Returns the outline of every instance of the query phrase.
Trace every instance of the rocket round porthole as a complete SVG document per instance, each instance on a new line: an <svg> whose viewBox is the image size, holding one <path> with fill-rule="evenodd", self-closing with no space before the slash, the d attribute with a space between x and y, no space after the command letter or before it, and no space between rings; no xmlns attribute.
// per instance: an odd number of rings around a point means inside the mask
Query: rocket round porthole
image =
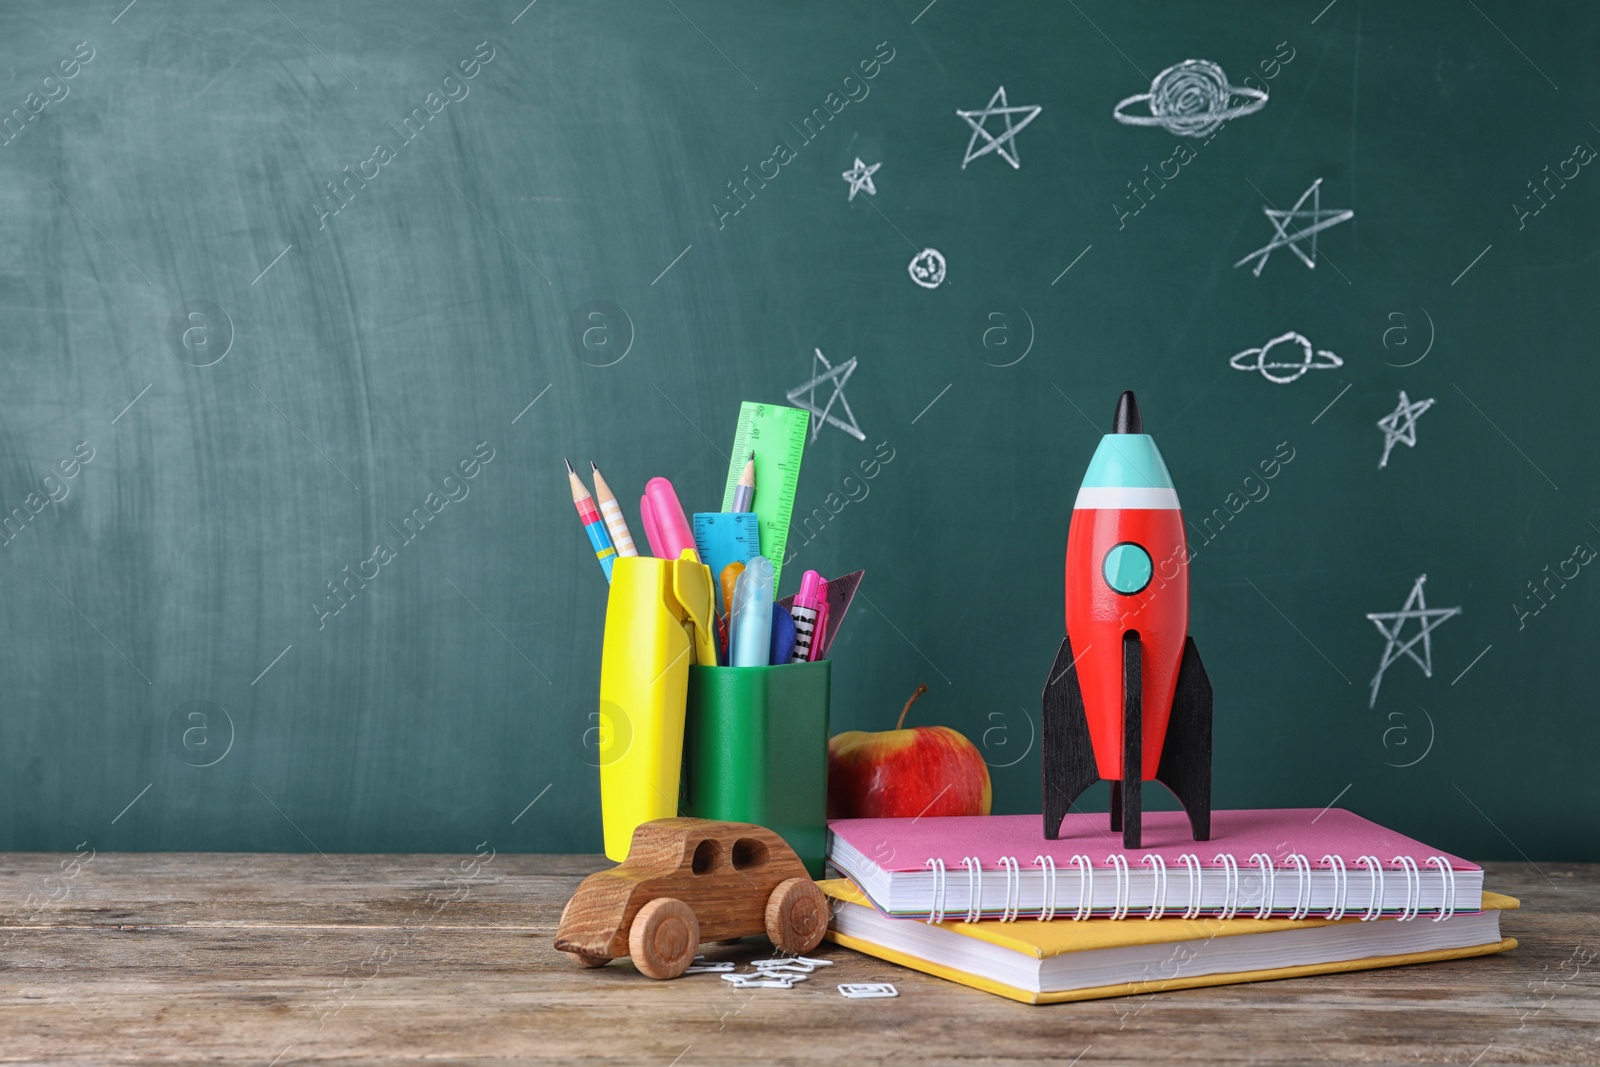
<svg viewBox="0 0 1600 1067"><path fill-rule="evenodd" d="M1116 592L1123 595L1135 595L1147 587L1153 575L1153 564L1147 551L1141 546L1132 542L1122 542L1112 547L1105 555L1102 566L1102 573L1105 581Z"/></svg>

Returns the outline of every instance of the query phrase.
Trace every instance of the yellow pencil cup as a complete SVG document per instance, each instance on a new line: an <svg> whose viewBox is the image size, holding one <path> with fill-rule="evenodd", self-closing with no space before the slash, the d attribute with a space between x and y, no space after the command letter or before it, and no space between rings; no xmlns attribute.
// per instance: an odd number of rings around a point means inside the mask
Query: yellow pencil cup
<svg viewBox="0 0 1600 1067"><path fill-rule="evenodd" d="M677 815L689 666L696 663L715 664L714 585L708 568L687 552L677 561L638 556L615 559L607 605L599 696L599 741L601 802L606 856L617 863L626 858L635 828L644 822Z"/></svg>

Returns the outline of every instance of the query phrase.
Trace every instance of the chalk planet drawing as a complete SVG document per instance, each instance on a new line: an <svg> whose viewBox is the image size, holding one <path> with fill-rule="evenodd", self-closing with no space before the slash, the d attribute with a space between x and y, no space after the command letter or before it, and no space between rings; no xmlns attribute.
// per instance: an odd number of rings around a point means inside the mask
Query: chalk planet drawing
<svg viewBox="0 0 1600 1067"><path fill-rule="evenodd" d="M1271 340L1261 347L1247 349L1236 354L1229 361L1233 369L1244 371L1257 371L1267 380L1280 385L1294 382L1312 370L1333 369L1343 365L1343 360L1331 351L1313 349L1308 339L1295 331L1289 331Z"/></svg>
<svg viewBox="0 0 1600 1067"><path fill-rule="evenodd" d="M1128 97L1114 106L1113 117L1123 124L1139 126L1158 126L1175 135L1197 138L1207 137L1228 121L1256 112L1265 106L1269 96L1264 91L1230 84L1221 67L1207 60L1188 59L1162 71L1152 81L1149 92ZM1148 104L1148 114L1130 113L1127 109L1138 104ZM1239 106L1229 106L1236 96L1247 101Z"/></svg>

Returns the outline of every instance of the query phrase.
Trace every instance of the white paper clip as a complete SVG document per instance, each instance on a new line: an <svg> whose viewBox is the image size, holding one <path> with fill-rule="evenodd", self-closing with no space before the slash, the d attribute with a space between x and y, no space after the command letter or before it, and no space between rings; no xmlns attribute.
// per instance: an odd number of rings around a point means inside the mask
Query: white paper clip
<svg viewBox="0 0 1600 1067"><path fill-rule="evenodd" d="M773 988L788 989L798 982L806 981L808 976L802 973L786 972L759 972L752 974L739 974L725 973L720 976L723 980L730 982L735 988Z"/></svg>
<svg viewBox="0 0 1600 1067"><path fill-rule="evenodd" d="M811 973L819 966L832 966L834 961L823 959L815 959L801 956L792 957L764 958L751 961L753 967L760 971Z"/></svg>
<svg viewBox="0 0 1600 1067"><path fill-rule="evenodd" d="M887 983L847 983L838 985L838 989L842 996L851 999L873 999L898 997L898 991L894 985Z"/></svg>
<svg viewBox="0 0 1600 1067"><path fill-rule="evenodd" d="M734 970L735 965L732 961L710 963L698 962L692 964L685 970L684 974L716 973L730 972Z"/></svg>
<svg viewBox="0 0 1600 1067"><path fill-rule="evenodd" d="M813 972L815 968L787 960L764 963L758 961L753 964L755 972L759 975L783 976L788 975L807 975Z"/></svg>

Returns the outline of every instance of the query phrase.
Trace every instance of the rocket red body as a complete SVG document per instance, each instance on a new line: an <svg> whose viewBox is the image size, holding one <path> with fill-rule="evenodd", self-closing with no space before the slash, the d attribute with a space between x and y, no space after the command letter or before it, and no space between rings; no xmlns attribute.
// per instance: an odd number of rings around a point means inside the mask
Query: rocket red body
<svg viewBox="0 0 1600 1067"><path fill-rule="evenodd" d="M1187 551L1181 511L1173 509L1115 508L1076 508L1068 532L1065 568L1065 624L1073 651L1099 776L1106 779L1123 779L1123 635L1136 630L1143 644L1142 698L1143 712L1141 779L1154 780L1162 752L1188 629ZM1152 576L1142 592L1121 594L1107 583L1101 567L1108 552L1121 542L1141 546L1152 560Z"/></svg>

